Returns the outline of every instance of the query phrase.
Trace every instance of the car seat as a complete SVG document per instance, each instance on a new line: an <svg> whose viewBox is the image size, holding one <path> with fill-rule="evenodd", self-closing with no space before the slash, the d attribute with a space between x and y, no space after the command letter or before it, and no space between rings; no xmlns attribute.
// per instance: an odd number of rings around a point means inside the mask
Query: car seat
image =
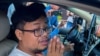
<svg viewBox="0 0 100 56"><path fill-rule="evenodd" d="M0 56L8 56L8 55L12 49L13 49L16 44L16 42L12 40L6 38L10 30L10 24L8 19L7 18L6 13L3 13L1 10L0 13Z"/></svg>

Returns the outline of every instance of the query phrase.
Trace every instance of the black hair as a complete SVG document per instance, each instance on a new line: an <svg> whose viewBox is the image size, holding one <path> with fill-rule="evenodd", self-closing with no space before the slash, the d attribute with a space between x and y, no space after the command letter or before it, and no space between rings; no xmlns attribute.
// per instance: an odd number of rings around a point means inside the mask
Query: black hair
<svg viewBox="0 0 100 56"><path fill-rule="evenodd" d="M16 10L13 14L11 18L12 24L14 29L18 28L22 28L26 22L31 22L36 20L40 18L38 17L44 16L42 17L46 17L45 8L46 7L42 4L38 3L34 3L29 6L21 5L20 6L16 8Z"/></svg>

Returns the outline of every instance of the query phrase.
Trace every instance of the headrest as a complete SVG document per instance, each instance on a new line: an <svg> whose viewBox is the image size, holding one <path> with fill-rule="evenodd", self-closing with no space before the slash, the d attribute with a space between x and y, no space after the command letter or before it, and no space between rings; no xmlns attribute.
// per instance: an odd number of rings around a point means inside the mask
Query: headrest
<svg viewBox="0 0 100 56"><path fill-rule="evenodd" d="M6 15L6 14L1 11L0 12L0 41L2 41L5 37L6 39L6 37L8 34L10 30L10 24L8 19Z"/></svg>

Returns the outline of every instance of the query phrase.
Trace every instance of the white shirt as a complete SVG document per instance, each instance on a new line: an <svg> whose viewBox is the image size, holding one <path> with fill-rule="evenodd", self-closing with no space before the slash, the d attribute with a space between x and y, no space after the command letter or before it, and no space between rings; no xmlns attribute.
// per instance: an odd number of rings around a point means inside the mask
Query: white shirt
<svg viewBox="0 0 100 56"><path fill-rule="evenodd" d="M8 56L32 56L22 51L15 47L12 51Z"/></svg>
<svg viewBox="0 0 100 56"><path fill-rule="evenodd" d="M74 21L73 16L69 16L67 19L68 22L72 22L73 24Z"/></svg>

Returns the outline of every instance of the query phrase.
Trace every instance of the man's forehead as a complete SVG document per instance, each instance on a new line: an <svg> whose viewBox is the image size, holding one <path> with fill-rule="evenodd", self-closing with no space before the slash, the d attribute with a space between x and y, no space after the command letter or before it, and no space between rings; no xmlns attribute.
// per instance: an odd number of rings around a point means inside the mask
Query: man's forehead
<svg viewBox="0 0 100 56"><path fill-rule="evenodd" d="M43 21L39 22L33 22L33 25L43 24L47 24L47 21L41 22Z"/></svg>
<svg viewBox="0 0 100 56"><path fill-rule="evenodd" d="M42 17L38 18L38 19L34 21L28 22L26 23L31 23L32 25L36 25L47 24L48 21L46 17Z"/></svg>
<svg viewBox="0 0 100 56"><path fill-rule="evenodd" d="M28 27L33 27L34 26L36 28L41 26L45 27L43 26L47 26L47 21L45 20L41 20L43 21L39 21L27 22L25 25Z"/></svg>
<svg viewBox="0 0 100 56"><path fill-rule="evenodd" d="M36 20L38 21L34 21L33 24L34 25L46 24L47 24L47 20Z"/></svg>

